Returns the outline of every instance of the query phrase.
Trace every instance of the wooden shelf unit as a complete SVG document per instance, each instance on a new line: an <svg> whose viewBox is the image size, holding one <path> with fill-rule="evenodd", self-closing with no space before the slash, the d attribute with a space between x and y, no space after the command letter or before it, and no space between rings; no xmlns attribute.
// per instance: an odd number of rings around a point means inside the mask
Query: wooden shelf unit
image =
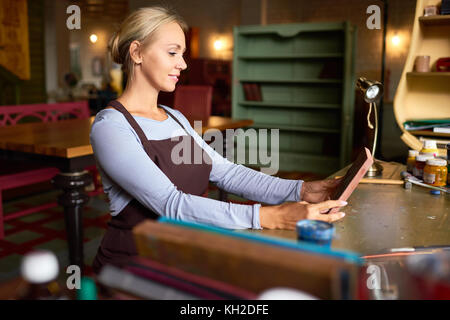
<svg viewBox="0 0 450 320"><path fill-rule="evenodd" d="M394 100L394 112L397 123L403 133L401 138L410 149L420 150L422 147L422 143L419 138L424 132L412 131L407 131L402 124L407 121L427 119L441 119L450 118L450 72L428 72L424 73L414 72L414 62L417 56L422 55L429 55L431 59L430 63L433 67L438 58L450 56L449 36L450 32L450 15L442 15L423 17L424 8L428 5L435 5L439 3L439 0L417 0L416 6L416 10L409 51L401 78L398 86ZM428 136L434 137L439 141L442 136L426 131Z"/></svg>
<svg viewBox="0 0 450 320"><path fill-rule="evenodd" d="M248 118L254 120L253 129L279 129L279 145L278 152L281 171L299 171L329 174L338 170L350 162L353 139L354 86L355 82L354 70L356 29L348 21L334 23L313 23L246 26L234 27L234 34L233 85L232 90L232 116L238 118ZM261 90L262 101L246 100L243 85L247 83L257 84ZM259 149L259 142L245 146L250 150ZM255 165L246 161L246 165Z"/></svg>

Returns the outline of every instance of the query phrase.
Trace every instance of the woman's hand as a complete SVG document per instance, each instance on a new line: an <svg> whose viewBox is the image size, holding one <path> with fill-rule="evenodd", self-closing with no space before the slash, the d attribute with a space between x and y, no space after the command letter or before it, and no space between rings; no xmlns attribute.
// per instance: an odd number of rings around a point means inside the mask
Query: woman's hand
<svg viewBox="0 0 450 320"><path fill-rule="evenodd" d="M303 183L300 193L300 197L301 201L305 201L311 203L318 203L324 201L329 200L331 195L336 188L341 182L342 178L338 179L332 179L304 182Z"/></svg>
<svg viewBox="0 0 450 320"><path fill-rule="evenodd" d="M267 229L280 229L295 230L297 221L305 219L318 220L329 222L334 222L344 217L346 213L340 212L331 214L327 214L328 210L332 208L345 206L347 203L343 201L335 200L330 200L313 204L304 201L291 203L286 203L275 206L266 206L260 208L260 226Z"/></svg>

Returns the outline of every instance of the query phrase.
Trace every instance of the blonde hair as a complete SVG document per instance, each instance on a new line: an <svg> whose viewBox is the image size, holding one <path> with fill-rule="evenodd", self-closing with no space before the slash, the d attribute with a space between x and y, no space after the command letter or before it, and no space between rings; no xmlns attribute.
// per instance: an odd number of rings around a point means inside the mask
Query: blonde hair
<svg viewBox="0 0 450 320"><path fill-rule="evenodd" d="M122 70L128 75L128 81L133 78L134 68L134 63L130 56L129 51L130 44L136 40L142 42L144 46L150 44L156 30L161 26L168 23L177 22L185 33L188 28L186 23L178 14L167 8L159 7L147 7L145 8L141 8L131 13L121 24L119 28L111 38L109 44L109 48L112 58L115 63L122 64Z"/></svg>

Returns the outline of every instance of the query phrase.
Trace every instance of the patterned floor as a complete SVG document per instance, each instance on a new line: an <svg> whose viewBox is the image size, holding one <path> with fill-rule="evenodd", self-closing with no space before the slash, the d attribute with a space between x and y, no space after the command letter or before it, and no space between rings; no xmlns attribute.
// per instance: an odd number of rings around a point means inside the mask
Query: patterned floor
<svg viewBox="0 0 450 320"><path fill-rule="evenodd" d="M35 249L45 249L53 251L58 257L60 265L63 266L68 264L68 255L65 228L62 207L57 206L53 208L48 209L16 219L8 221L5 225L5 238L0 241L0 282L9 279L16 277L19 273L19 268L22 257L24 254ZM85 264L90 265L95 254L100 241L105 231L106 224L109 219L108 205L105 195L100 195L90 198L89 203L84 207L83 216L84 236ZM51 191L31 197L11 202L4 204L5 213L14 211L20 208L24 209L34 204L39 204L54 201L59 191Z"/></svg>
<svg viewBox="0 0 450 320"><path fill-rule="evenodd" d="M24 254L35 249L45 249L53 251L57 256L61 267L68 265L68 252L62 207L58 206L9 221L5 225L5 238L0 241L0 283L19 276L21 260ZM84 240L84 247L85 265L90 266L105 231L107 222L110 218L107 200L104 194L91 197L83 212ZM47 192L27 197L23 199L5 202L4 207L5 214L20 209L24 209L31 206L55 201L59 191L47 191ZM319 177L311 174L287 173L281 176L288 179L296 179L311 180ZM246 200L229 194L229 201L240 203L251 203ZM209 198L218 199L218 190L212 187L209 193ZM89 266L86 271L90 272Z"/></svg>

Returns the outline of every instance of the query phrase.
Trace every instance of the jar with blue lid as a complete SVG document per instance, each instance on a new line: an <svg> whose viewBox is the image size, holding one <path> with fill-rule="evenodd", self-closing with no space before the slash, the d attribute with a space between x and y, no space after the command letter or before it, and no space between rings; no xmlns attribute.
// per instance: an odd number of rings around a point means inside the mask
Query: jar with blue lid
<svg viewBox="0 0 450 320"><path fill-rule="evenodd" d="M297 222L296 227L298 240L303 241L309 242L321 245L330 246L335 232L335 227L331 224L323 221L315 220L301 220Z"/></svg>

